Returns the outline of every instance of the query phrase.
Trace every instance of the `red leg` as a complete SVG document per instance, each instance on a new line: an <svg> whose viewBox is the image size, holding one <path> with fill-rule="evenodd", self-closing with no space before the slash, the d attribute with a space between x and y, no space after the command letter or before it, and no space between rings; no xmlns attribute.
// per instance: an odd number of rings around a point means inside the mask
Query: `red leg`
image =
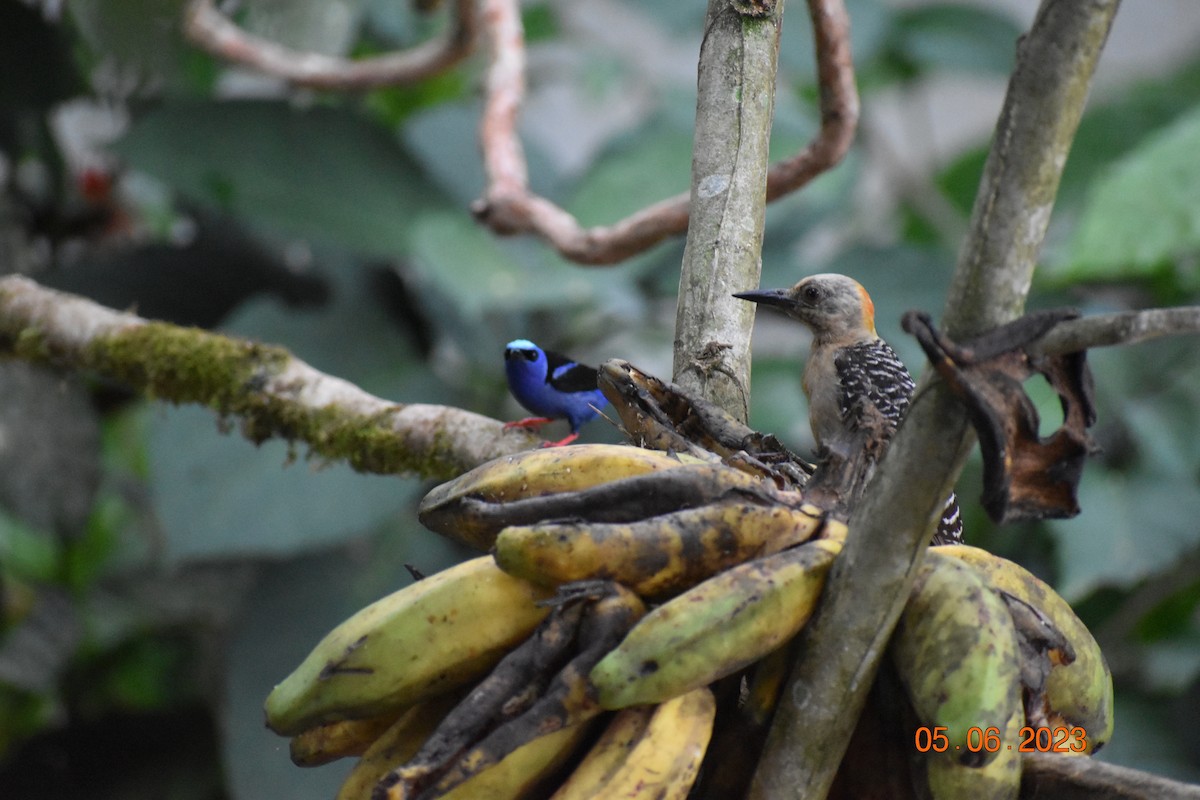
<svg viewBox="0 0 1200 800"><path fill-rule="evenodd" d="M579 437L579 432L573 432L559 441L553 442L549 442L549 441L542 443L541 447L551 447L564 446L569 444Z"/></svg>
<svg viewBox="0 0 1200 800"><path fill-rule="evenodd" d="M520 428L530 428L537 429L556 420L544 417L530 417L523 419L504 423L503 429Z"/></svg>

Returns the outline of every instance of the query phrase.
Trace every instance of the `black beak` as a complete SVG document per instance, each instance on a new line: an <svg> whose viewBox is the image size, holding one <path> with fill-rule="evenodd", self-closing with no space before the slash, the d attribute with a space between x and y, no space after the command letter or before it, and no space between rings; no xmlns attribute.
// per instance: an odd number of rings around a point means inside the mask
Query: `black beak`
<svg viewBox="0 0 1200 800"><path fill-rule="evenodd" d="M733 293L734 297L764 305L773 306L785 309L792 309L796 304L786 289L777 289L775 290L763 290L737 293Z"/></svg>

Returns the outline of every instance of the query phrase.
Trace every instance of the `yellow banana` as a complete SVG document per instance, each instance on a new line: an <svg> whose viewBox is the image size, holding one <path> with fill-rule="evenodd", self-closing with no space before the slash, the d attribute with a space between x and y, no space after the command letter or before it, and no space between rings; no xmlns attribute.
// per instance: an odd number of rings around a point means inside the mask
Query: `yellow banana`
<svg viewBox="0 0 1200 800"><path fill-rule="evenodd" d="M411 758L460 698L460 693L452 693L417 704L406 711L370 745L347 776L339 790L336 800L370 800L373 790L380 779L395 767Z"/></svg>
<svg viewBox="0 0 1200 800"><path fill-rule="evenodd" d="M590 678L602 708L616 709L641 703L659 703L712 682L749 665L794 636L808 620L817 604L828 570L842 545L837 539L817 539L788 550L730 568L652 610L591 671Z"/></svg>
<svg viewBox="0 0 1200 800"><path fill-rule="evenodd" d="M548 596L547 592L499 570L489 555L460 564L421 580L358 611L327 634L291 675L275 687L264 704L268 726L281 735L294 735L321 723L379 715L404 707L478 679L500 660L504 653L529 636L548 611L535 602Z"/></svg>
<svg viewBox="0 0 1200 800"><path fill-rule="evenodd" d="M471 513L472 501L494 504L510 503L517 500L578 491L621 479L680 466L687 462L671 454L637 447L611 444L583 444L566 447L535 449L492 460L432 489L423 499L418 510L418 519L429 529L484 551L489 549L497 529L493 523L475 521Z"/></svg>
<svg viewBox="0 0 1200 800"><path fill-rule="evenodd" d="M531 741L514 750L504 758L441 794L433 790L410 796L404 783L395 784L384 789L377 786L373 793L359 796L339 796L337 800L411 800L421 799L454 800L520 800L528 795L566 762L585 739L591 727L587 722L554 731Z"/></svg>
<svg viewBox="0 0 1200 800"><path fill-rule="evenodd" d="M651 797L660 800L684 800L692 787L712 734L716 705L712 692L706 687L701 687L656 706L641 735L628 745L616 740L610 744L625 758L619 760L615 768L592 771L589 767L590 754L552 800L607 800L611 798ZM599 751L596 758L606 760L607 756L598 743L593 752Z"/></svg>
<svg viewBox="0 0 1200 800"><path fill-rule="evenodd" d="M1024 711L1019 705L1003 727L975 739L974 743L982 748L996 748L995 757L982 767L965 766L952 750L944 753L928 752L926 760L926 777L932 800L1015 800L1019 794L1021 777L1020 732L1025 723Z"/></svg>
<svg viewBox="0 0 1200 800"><path fill-rule="evenodd" d="M1003 728L1022 707L1020 668L1016 630L1004 602L988 588L975 570L958 560L931 549L920 568L910 597L900 618L890 648L900 678L923 726L944 727L950 753L963 763L978 767L992 760L996 754L985 749L970 750L969 729Z"/></svg>
<svg viewBox="0 0 1200 800"><path fill-rule="evenodd" d="M1036 721L1051 727L1080 727L1086 734L1087 746L1084 752L1091 752L1109 739L1113 729L1113 690L1111 673L1095 639L1063 598L1049 586L1019 565L981 549L963 545L946 545L932 549L958 559L976 569L992 589L1009 593L1044 614L1071 646L1074 653L1074 661L1052 657L1052 666L1045 680L1042 700L1045 707L1029 709L1031 720L1039 713L1045 716Z"/></svg>
<svg viewBox="0 0 1200 800"><path fill-rule="evenodd" d="M398 710L386 714L351 720L342 720L316 725L293 737L290 743L290 757L294 764L303 767L320 766L345 757L361 755L405 712Z"/></svg>
<svg viewBox="0 0 1200 800"><path fill-rule="evenodd" d="M553 795L550 800L588 800L595 795L599 787L603 787L624 764L643 735L660 706L645 705L628 708L615 713L606 728L581 762Z"/></svg>
<svg viewBox="0 0 1200 800"><path fill-rule="evenodd" d="M794 509L783 506L730 502L683 510L629 523L608 524L583 521L554 522L505 528L497 538L494 555L498 564L505 572L548 586L594 578L613 579L646 598L668 597L736 564L765 555L769 555L807 540L821 527L823 513L813 507Z"/></svg>

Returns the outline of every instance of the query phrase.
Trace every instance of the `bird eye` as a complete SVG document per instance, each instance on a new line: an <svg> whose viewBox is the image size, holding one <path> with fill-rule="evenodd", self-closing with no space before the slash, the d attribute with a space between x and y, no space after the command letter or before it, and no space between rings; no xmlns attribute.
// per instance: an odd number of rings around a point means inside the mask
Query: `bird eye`
<svg viewBox="0 0 1200 800"><path fill-rule="evenodd" d="M820 298L821 294L819 287L812 285L807 285L802 291L803 299L808 302L815 302Z"/></svg>
<svg viewBox="0 0 1200 800"><path fill-rule="evenodd" d="M538 357L537 352L532 350L523 350L519 352L527 360L531 362L536 361Z"/></svg>

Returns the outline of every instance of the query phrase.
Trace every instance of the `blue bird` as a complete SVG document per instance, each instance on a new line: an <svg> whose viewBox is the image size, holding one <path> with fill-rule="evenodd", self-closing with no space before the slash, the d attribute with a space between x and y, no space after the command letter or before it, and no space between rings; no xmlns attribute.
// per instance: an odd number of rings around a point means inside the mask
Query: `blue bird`
<svg viewBox="0 0 1200 800"><path fill-rule="evenodd" d="M565 445L575 440L582 425L595 418L606 401L598 386L596 369L575 362L560 354L543 349L524 338L508 342L505 349L505 368L510 391L522 406L537 416L507 423L504 427L538 428L557 419L566 419L570 427L570 434L559 441L544 443L544 447Z"/></svg>

